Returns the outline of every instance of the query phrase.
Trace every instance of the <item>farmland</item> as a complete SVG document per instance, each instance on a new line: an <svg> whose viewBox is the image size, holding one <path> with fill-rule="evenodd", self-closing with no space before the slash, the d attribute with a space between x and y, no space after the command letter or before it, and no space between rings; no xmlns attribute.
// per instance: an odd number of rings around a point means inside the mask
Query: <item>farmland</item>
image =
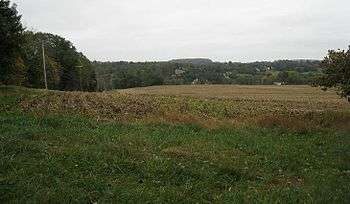
<svg viewBox="0 0 350 204"><path fill-rule="evenodd" d="M97 93L48 91L5 86L0 88L0 165L0 202L96 202L197 203L230 203L234 202L253 203L269 202L286 203L310 203L319 202L348 203L350 199L350 134L350 119L349 104L332 91L326 92L307 86L176 86L138 88Z"/></svg>
<svg viewBox="0 0 350 204"><path fill-rule="evenodd" d="M110 120L124 122L138 122L193 123L208 126L248 124L279 125L304 129L309 128L317 128L321 126L340 126L344 127L348 126L349 112L348 103L340 98L333 92L324 92L317 89L305 86L291 86L285 87L265 86L161 86L155 87L130 89L100 93L62 92L35 92L22 100L20 104L22 110L26 112L33 112L39 114L53 113L58 114L77 114L100 120Z"/></svg>
<svg viewBox="0 0 350 204"><path fill-rule="evenodd" d="M176 85L174 86L156 86L136 88L120 90L121 93L139 94L162 95L183 96L187 96L205 98L223 98L234 99L271 100L277 100L284 101L288 100L297 101L323 101L329 103L344 104L334 92L326 92L316 88L305 85L276 86L272 85L261 85L259 86L243 85Z"/></svg>

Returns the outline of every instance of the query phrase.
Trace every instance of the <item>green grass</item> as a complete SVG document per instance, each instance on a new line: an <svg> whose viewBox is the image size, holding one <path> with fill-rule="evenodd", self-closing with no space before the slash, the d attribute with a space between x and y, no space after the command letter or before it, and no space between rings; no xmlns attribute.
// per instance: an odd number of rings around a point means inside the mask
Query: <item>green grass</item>
<svg viewBox="0 0 350 204"><path fill-rule="evenodd" d="M23 113L14 106L19 100L19 92L0 96L0 202L39 203L66 203L70 202L87 203L91 202L106 203L112 202L121 203L300 203L350 203L350 134L346 132L327 130L299 133L279 128L261 128L257 127L223 128L210 130L194 125L146 124L138 123L122 124L114 122L101 122L80 116L51 114L40 116L30 113Z"/></svg>

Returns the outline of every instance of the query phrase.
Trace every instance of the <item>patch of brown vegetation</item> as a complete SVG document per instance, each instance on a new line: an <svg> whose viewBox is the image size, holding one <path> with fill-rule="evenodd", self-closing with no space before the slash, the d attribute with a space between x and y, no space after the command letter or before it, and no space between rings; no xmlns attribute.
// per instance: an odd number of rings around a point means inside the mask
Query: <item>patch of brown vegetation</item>
<svg viewBox="0 0 350 204"><path fill-rule="evenodd" d="M291 130L301 132L305 132L311 130L323 128L331 128L343 130L350 130L350 114L342 112L322 112L320 113L310 112L305 114L285 116L287 115L268 115L260 116L253 120L256 124L260 126L269 128L274 127L282 127Z"/></svg>
<svg viewBox="0 0 350 204"><path fill-rule="evenodd" d="M344 101L341 101L334 91L325 92L317 88L304 85L277 86L271 85L260 85L256 86L250 85L169 85L167 86L156 86L136 88L126 89L117 91L120 93L133 94L140 95L144 94L149 95L178 96L186 96L211 99L215 98L220 99L227 99L240 100L244 99L249 100L269 100L298 101L296 102L306 101L304 102L313 101L311 102L320 101L327 101L337 105L344 104Z"/></svg>
<svg viewBox="0 0 350 204"><path fill-rule="evenodd" d="M304 131L309 129L327 127L344 129L350 127L350 109L346 101L340 99L333 93L322 92L311 87L299 86L286 87L232 86L186 86L182 92L186 92L190 89L199 90L203 93L205 88L209 90L206 97L198 96L184 97L149 94L129 93L128 91L118 92L89 93L77 92L59 92L55 91L39 92L22 98L21 105L22 110L32 112L39 115L50 113L59 114L77 114L101 120L111 120L123 122L142 122L187 123L197 124L210 129L214 129L218 127L253 124L268 127L279 126L293 130ZM167 87L159 87L160 93L168 92ZM230 98L225 95L229 90L233 92ZM222 99L216 96L222 93ZM157 90L157 86L151 89ZM170 86L170 90L175 89ZM218 90L214 95L214 90ZM151 88L139 89L146 90Z"/></svg>
<svg viewBox="0 0 350 204"><path fill-rule="evenodd" d="M299 187L303 185L304 185L304 179L300 177L290 177L282 175L276 177L275 178L268 182L267 186L268 188L279 187Z"/></svg>

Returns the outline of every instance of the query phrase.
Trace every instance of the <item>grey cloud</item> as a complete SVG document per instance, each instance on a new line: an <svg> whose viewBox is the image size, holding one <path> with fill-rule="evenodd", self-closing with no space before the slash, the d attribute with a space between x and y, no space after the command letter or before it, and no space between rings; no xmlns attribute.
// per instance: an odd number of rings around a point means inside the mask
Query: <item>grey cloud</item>
<svg viewBox="0 0 350 204"><path fill-rule="evenodd" d="M143 0L62 0L58 1L40 0L15 0L19 10L27 27L42 31L61 35L72 41L79 50L83 52L92 60L129 60L138 61L167 60L172 58L193 57L207 57L219 61L242 61L271 60L283 58L310 58L321 59L328 49L346 48L350 41L350 27L348 21L350 17L350 1L346 0L246 0Z"/></svg>

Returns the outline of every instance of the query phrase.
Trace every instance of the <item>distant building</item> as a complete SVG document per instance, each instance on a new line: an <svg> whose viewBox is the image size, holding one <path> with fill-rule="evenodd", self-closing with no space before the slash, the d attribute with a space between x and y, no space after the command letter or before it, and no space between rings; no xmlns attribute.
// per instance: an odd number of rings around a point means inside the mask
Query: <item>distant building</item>
<svg viewBox="0 0 350 204"><path fill-rule="evenodd" d="M279 86L285 85L281 82L275 82L272 84Z"/></svg>

